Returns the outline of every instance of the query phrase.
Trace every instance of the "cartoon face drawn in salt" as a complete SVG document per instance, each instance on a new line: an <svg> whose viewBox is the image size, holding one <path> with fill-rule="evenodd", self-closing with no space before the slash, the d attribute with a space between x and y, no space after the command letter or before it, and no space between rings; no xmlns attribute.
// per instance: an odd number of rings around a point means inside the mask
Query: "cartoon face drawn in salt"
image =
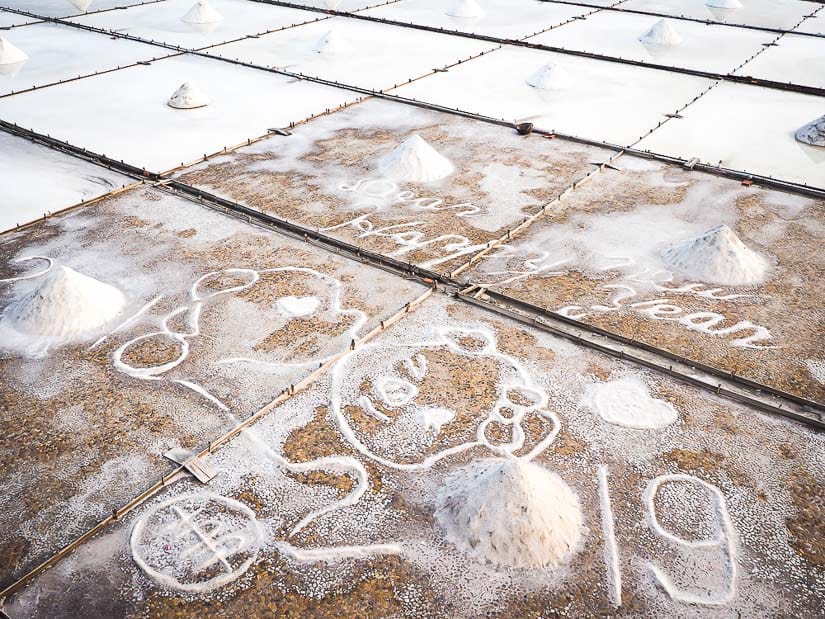
<svg viewBox="0 0 825 619"><path fill-rule="evenodd" d="M419 470L428 468L445 457L480 447L501 458L532 460L552 443L561 428L558 417L547 409L548 395L533 380L521 362L498 349L495 333L489 329L451 327L437 330L434 337L423 342L406 345L369 345L358 349L340 361L334 368L331 396L331 408L337 424L348 441L362 454L389 467L401 470ZM470 387L453 388L465 380L474 380Z"/></svg>
<svg viewBox="0 0 825 619"><path fill-rule="evenodd" d="M251 372L286 375L302 369L316 367L347 347L352 339L357 337L367 318L363 311L341 307L341 284L339 280L307 267L279 267L261 270L230 268L201 275L191 286L188 299L160 319L159 329L130 339L114 351L113 360L116 369L134 378L175 383L194 391L223 410L229 410L225 401L237 391L237 381ZM149 349L173 349L172 357L153 363L140 363L140 351L148 345Z"/></svg>

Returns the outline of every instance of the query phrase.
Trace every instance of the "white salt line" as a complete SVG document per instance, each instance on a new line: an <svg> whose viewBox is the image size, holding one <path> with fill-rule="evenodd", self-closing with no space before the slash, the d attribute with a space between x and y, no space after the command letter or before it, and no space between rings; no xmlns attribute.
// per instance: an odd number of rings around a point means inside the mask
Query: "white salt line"
<svg viewBox="0 0 825 619"><path fill-rule="evenodd" d="M108 334L100 338L88 349L91 350L95 348L109 337L125 328L141 316L162 299L163 295L160 295L139 309L137 313L128 318Z"/></svg>
<svg viewBox="0 0 825 619"><path fill-rule="evenodd" d="M605 539L605 559L608 569L608 585L613 603L616 608L620 608L622 601L622 586L617 543L614 530L614 516L611 504L607 480L607 468L603 465L599 465L598 472L599 491L602 515L603 534Z"/></svg>
<svg viewBox="0 0 825 619"><path fill-rule="evenodd" d="M322 548L304 549L297 548L286 542L280 542L276 546L282 553L299 562L310 562L325 561L330 562L343 559L356 558L367 558L376 554L389 555L396 555L401 554L402 550L401 546L397 544L378 544L358 546L346 546Z"/></svg>
<svg viewBox="0 0 825 619"><path fill-rule="evenodd" d="M46 260L49 264L45 269L32 274L22 276L3 279L0 279L0 283L13 282L35 278L45 274L50 271L54 264L54 261L50 258L45 256L41 256L31 256L13 260L12 262L16 264L38 259Z"/></svg>

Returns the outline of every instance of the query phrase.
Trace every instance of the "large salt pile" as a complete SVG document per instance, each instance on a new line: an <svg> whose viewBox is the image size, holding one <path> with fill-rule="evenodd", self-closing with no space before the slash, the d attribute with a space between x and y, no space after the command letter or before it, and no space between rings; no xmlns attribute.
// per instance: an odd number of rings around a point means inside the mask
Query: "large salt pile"
<svg viewBox="0 0 825 619"><path fill-rule="evenodd" d="M728 226L722 225L708 231L699 237L682 242L665 250L662 255L666 264L678 271L705 282L732 286L757 284L764 279L770 266L767 260L747 247Z"/></svg>
<svg viewBox="0 0 825 619"><path fill-rule="evenodd" d="M29 57L21 50L3 37L0 37L0 65L7 65L19 63L26 61Z"/></svg>
<svg viewBox="0 0 825 619"><path fill-rule="evenodd" d="M174 93L167 103L171 107L178 109L193 109L203 107L210 103L208 97L198 88L190 82L185 82Z"/></svg>
<svg viewBox="0 0 825 619"><path fill-rule="evenodd" d="M571 556L581 537L582 515L578 497L559 476L538 465L515 459L489 459L474 462L458 470L447 479L436 500L435 518L446 535L447 540L469 556L500 566L527 568L557 566Z"/></svg>
<svg viewBox="0 0 825 619"><path fill-rule="evenodd" d="M20 335L51 339L53 344L73 341L95 332L113 321L124 308L126 300L123 294L116 288L64 266L52 268L38 288L8 306L2 316L2 321Z"/></svg>
<svg viewBox="0 0 825 619"><path fill-rule="evenodd" d="M464 18L476 18L484 16L486 14L475 0L460 0L445 12L446 14L453 17Z"/></svg>
<svg viewBox="0 0 825 619"><path fill-rule="evenodd" d="M666 427L677 420L678 414L675 408L668 402L651 397L645 385L638 379L626 378L589 386L582 403L598 414L607 422L619 426L638 429L657 429Z"/></svg>
<svg viewBox="0 0 825 619"><path fill-rule="evenodd" d="M742 3L738 0L706 0L705 3L706 6L714 8L731 9L735 9L742 8Z"/></svg>
<svg viewBox="0 0 825 619"><path fill-rule="evenodd" d="M535 88L543 90L564 90L570 88L573 84L573 79L563 66L555 62L550 62L539 69L527 79L527 84Z"/></svg>
<svg viewBox="0 0 825 619"><path fill-rule="evenodd" d="M798 129L794 135L797 141L815 146L825 147L825 116L822 116Z"/></svg>
<svg viewBox="0 0 825 619"><path fill-rule="evenodd" d="M314 52L327 55L335 55L349 53L352 49L350 44L334 31L331 30L327 32L314 48Z"/></svg>
<svg viewBox="0 0 825 619"><path fill-rule="evenodd" d="M69 0L69 2L79 10L85 12L91 4L91 0Z"/></svg>
<svg viewBox="0 0 825 619"><path fill-rule="evenodd" d="M671 46L679 45L683 40L672 24L671 20L662 19L655 23L651 29L641 36L639 40L643 43L648 45Z"/></svg>
<svg viewBox="0 0 825 619"><path fill-rule="evenodd" d="M450 161L439 153L422 138L418 134L414 134L390 153L379 160L378 169L384 175L395 180L410 182L432 182L445 178L454 172L454 166Z"/></svg>
<svg viewBox="0 0 825 619"><path fill-rule="evenodd" d="M223 19L222 15L205 0L198 0L186 14L181 18L183 22L194 24L211 24L219 22Z"/></svg>

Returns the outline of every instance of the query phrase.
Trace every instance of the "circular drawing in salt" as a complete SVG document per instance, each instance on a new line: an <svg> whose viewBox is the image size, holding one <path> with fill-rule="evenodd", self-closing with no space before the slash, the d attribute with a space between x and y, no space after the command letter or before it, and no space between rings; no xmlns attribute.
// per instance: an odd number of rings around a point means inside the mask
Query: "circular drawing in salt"
<svg viewBox="0 0 825 619"><path fill-rule="evenodd" d="M135 524L130 540L134 560L141 569L158 584L182 591L199 593L214 590L239 578L253 563L257 555L260 533L254 514L248 507L234 500L210 493L184 495L168 500L142 516Z"/></svg>
<svg viewBox="0 0 825 619"><path fill-rule="evenodd" d="M554 567L565 561L573 554L580 540L583 520L578 497L558 475L538 465L518 459L487 459L474 462L452 474L442 488L436 500L435 517L448 540L470 557L499 566L522 568Z"/></svg>
<svg viewBox="0 0 825 619"><path fill-rule="evenodd" d="M666 427L677 420L678 412L670 403L651 397L645 385L637 379L622 379L605 383L598 383L589 387L584 399L584 404L596 412L608 423L629 428L642 429L657 429Z"/></svg>

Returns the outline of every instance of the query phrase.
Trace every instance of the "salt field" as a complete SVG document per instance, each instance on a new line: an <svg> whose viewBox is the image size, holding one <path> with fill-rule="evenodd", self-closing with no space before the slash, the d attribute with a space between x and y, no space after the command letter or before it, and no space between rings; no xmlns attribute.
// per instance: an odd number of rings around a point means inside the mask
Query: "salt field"
<svg viewBox="0 0 825 619"><path fill-rule="evenodd" d="M0 0L0 617L210 617L816 617L825 605L825 322L822 244L825 233L825 4L799 0Z"/></svg>

